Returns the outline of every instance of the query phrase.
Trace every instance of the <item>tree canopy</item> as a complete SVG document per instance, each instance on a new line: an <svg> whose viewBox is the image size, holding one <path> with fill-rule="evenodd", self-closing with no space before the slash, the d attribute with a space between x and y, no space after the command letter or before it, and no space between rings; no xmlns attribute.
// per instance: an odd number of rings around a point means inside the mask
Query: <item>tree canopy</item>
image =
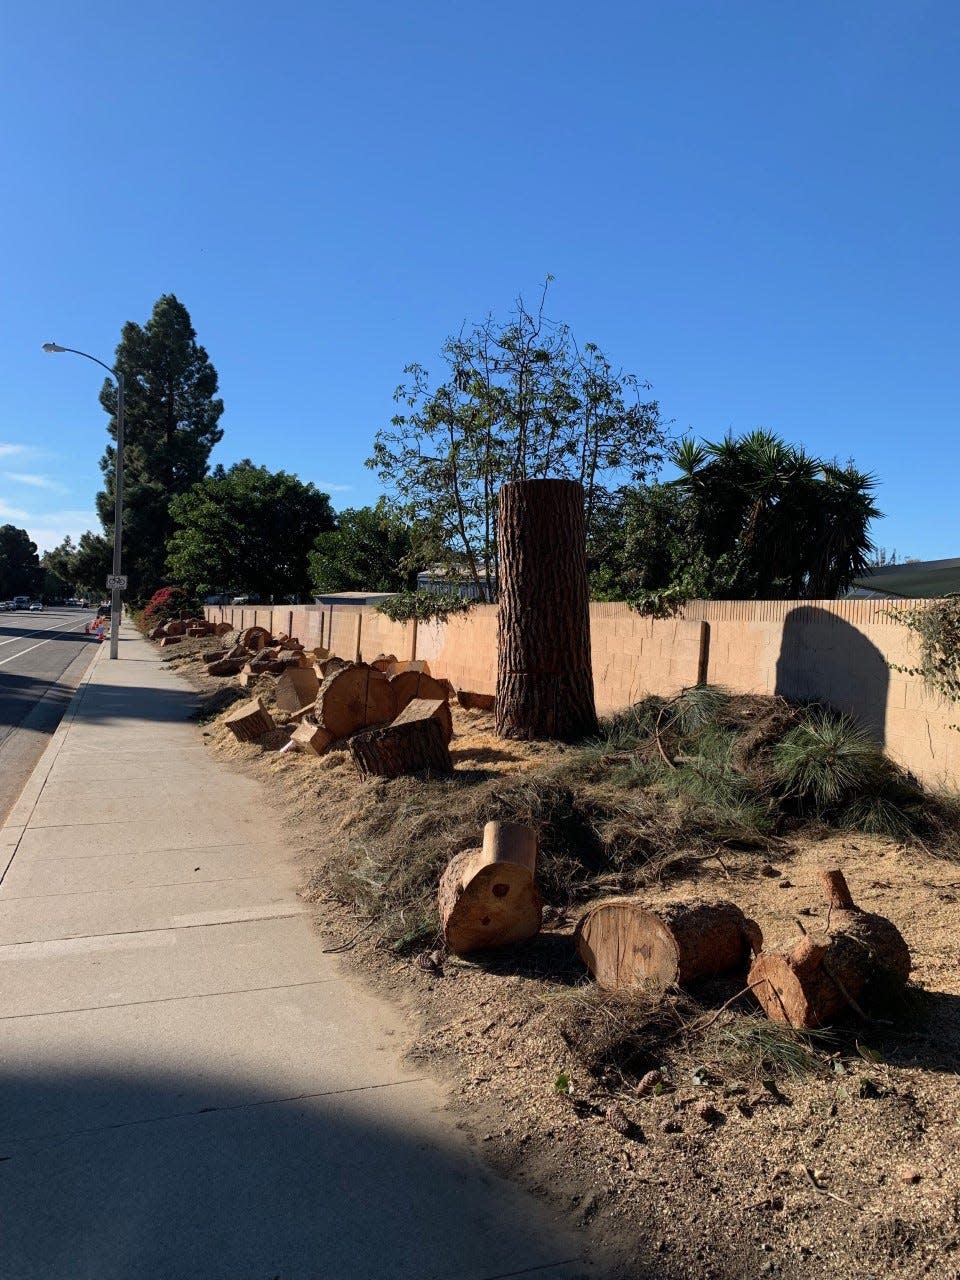
<svg viewBox="0 0 960 1280"><path fill-rule="evenodd" d="M759 430L738 439L730 437L716 444L681 440L671 452L681 475L669 483L620 491L616 506L595 534L592 547L594 592L608 598L641 599L665 595L680 598L831 598L843 592L866 569L873 549L868 526L880 514L873 501L875 479L849 463L843 466L818 460L769 432Z"/></svg>
<svg viewBox="0 0 960 1280"><path fill-rule="evenodd" d="M265 599L308 598L312 592L308 556L318 534L335 529L329 496L285 471L274 473L245 459L226 470L220 466L169 504L173 530L169 543L167 565L170 578L201 595L242 590L257 593Z"/></svg>
<svg viewBox="0 0 960 1280"><path fill-rule="evenodd" d="M361 590L380 592L397 592L416 585L417 564L413 564L413 534L400 516L382 500L377 506L343 510L336 516L336 528L318 534L309 558L311 581L315 593Z"/></svg>
<svg viewBox="0 0 960 1280"><path fill-rule="evenodd" d="M172 530L170 502L206 476L210 452L223 435L218 424L224 405L217 397L218 376L203 347L199 345L186 307L172 293L159 298L146 325L126 322L116 352L115 365L125 378L125 444L123 534L123 568L130 581L131 598L146 597L163 581L166 544ZM106 488L97 495L97 510L105 530L111 538L115 511L116 446L109 444L101 463ZM116 441L117 388L107 379L99 397L110 416L108 432Z"/></svg>
<svg viewBox="0 0 960 1280"><path fill-rule="evenodd" d="M657 402L642 397L650 388L638 378L615 368L594 343L578 346L568 326L545 318L546 285L537 310L531 312L520 299L507 320L487 319L445 342L440 355L447 369L446 380L433 386L426 370L417 362L406 367L407 381L398 388L394 399L404 408L378 433L368 465L376 470L408 521L431 533L430 557L472 579L481 598L493 599L497 580L495 513L498 490L507 481L540 478L570 478L583 483L588 535L612 499L614 487L628 481L640 484L661 459L664 439Z"/></svg>
<svg viewBox="0 0 960 1280"><path fill-rule="evenodd" d="M8 523L0 526L0 598L6 599L15 595L31 595L37 590L40 579L40 564L36 544L31 540L27 531Z"/></svg>

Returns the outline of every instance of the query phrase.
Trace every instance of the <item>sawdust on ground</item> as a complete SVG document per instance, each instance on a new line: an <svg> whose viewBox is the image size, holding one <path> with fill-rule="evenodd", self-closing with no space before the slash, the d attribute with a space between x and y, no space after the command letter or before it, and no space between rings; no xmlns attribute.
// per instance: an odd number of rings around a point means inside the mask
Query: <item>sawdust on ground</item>
<svg viewBox="0 0 960 1280"><path fill-rule="evenodd" d="M671 897L730 896L761 924L768 947L797 939L801 916L822 917L816 867L841 866L859 905L891 917L910 944L914 966L904 1024L865 1026L816 1053L816 1069L792 1077L723 1052L724 1012L705 1039L679 1037L665 1064L670 1087L658 1095L637 1096L632 1077L596 1079L579 1062L562 1033L557 1008L588 981L571 945L573 920L555 915L535 942L475 963L447 958L438 971L379 947L364 932L364 923L331 897L315 901L318 928L347 947L346 960L409 1012L409 1058L445 1077L458 1124L493 1165L565 1210L591 1243L599 1276L618 1278L741 1280L765 1276L867 1280L960 1277L960 969L960 867L894 841L835 833L818 840L794 839L770 861L755 852L731 853L645 893L651 905ZM214 720L201 729L218 755L263 779L281 817L289 845L303 860L305 884L325 854L332 813L347 821L364 798L347 753L339 750L321 758L283 753L256 745L236 743ZM489 715L455 709L454 759L459 767L506 775L538 769L562 747L496 740ZM172 664L221 705L258 693L270 700L271 678L250 689L207 677L193 655L208 644L169 655ZM617 1103L633 1127L625 1138L607 1120L610 1103Z"/></svg>

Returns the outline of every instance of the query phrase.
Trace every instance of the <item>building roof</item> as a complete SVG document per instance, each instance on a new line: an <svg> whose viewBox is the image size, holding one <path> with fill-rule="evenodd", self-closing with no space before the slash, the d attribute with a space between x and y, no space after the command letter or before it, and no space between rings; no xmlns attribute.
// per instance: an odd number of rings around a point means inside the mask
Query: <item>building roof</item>
<svg viewBox="0 0 960 1280"><path fill-rule="evenodd" d="M865 593L901 598L933 598L960 592L960 558L952 558L890 565L875 569L854 581L855 594Z"/></svg>

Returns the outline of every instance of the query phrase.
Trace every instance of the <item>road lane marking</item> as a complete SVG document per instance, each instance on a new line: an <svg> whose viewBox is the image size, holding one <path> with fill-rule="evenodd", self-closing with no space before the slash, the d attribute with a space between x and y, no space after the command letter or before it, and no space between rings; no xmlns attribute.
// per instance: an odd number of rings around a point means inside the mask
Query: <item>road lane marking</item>
<svg viewBox="0 0 960 1280"><path fill-rule="evenodd" d="M0 667L23 656L39 647L62 638L66 635L78 630L82 626L87 624L81 623L76 627L67 629L67 632L61 632L45 640L39 642L4 659L0 660ZM28 638L26 637L17 637L20 638Z"/></svg>

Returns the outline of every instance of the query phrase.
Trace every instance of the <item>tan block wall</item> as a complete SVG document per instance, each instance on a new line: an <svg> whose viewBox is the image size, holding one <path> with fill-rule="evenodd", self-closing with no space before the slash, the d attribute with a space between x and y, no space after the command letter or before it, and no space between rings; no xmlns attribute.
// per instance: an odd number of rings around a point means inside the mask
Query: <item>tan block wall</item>
<svg viewBox="0 0 960 1280"><path fill-rule="evenodd" d="M960 732L950 726L960 720L960 710L927 693L919 680L891 670L891 664L908 667L916 662L915 642L888 601L691 601L676 619L656 620L641 617L622 603L594 603L590 610L595 693L598 711L605 715L653 693L667 695L704 681L735 691L822 701L846 712L865 725L890 755L930 786L960 787ZM455 687L494 694L497 671L497 607L483 604L445 624L395 624L370 607L338 606L207 608L206 616L238 626L265 625L275 634L289 629L309 647L322 642L342 657L355 657L359 622L361 655L369 661L381 652L428 660L434 675L449 678Z"/></svg>

